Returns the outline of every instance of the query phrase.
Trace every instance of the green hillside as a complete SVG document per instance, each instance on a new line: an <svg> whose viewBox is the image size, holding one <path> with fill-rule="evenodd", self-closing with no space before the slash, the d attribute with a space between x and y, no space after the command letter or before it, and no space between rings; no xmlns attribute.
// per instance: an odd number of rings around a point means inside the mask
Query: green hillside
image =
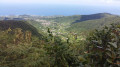
<svg viewBox="0 0 120 67"><path fill-rule="evenodd" d="M50 18L39 19L31 20L31 19L24 21L6 20L0 21L0 67L120 67L120 24L116 24L120 22L120 17L114 15L108 14L95 14L93 15L87 15L82 18L81 19L82 15L67 16ZM40 37L44 35L46 35L42 38ZM110 26L111 23L115 23L111 25ZM84 33L85 34L80 34L80 33ZM93 30L95 30L94 31L90 31ZM98 29L96 30L93 29Z"/></svg>
<svg viewBox="0 0 120 67"><path fill-rule="evenodd" d="M77 15L69 16L53 17L47 17L47 16L43 18L34 18L32 19L31 17L31 20L27 20L29 24L33 25L38 31L44 35L45 34L47 34L47 30L49 27L54 35L59 35L59 37L63 38L64 41L68 36L66 35L71 34L71 35L76 34L81 35L81 33L82 33L96 29L100 28L98 29L100 29L104 26L106 25L110 25L112 23L118 23L120 21L120 17L119 16L107 13L97 13L99 14L84 15ZM44 24L48 24L49 25L44 25ZM80 36L79 38L81 38Z"/></svg>
<svg viewBox="0 0 120 67"><path fill-rule="evenodd" d="M41 36L38 32L38 30L33 26L26 21L22 21L8 20L3 20L5 21L0 21L0 30L7 30L9 28L13 29L17 28L21 28L23 32L26 31L31 31L33 35Z"/></svg>
<svg viewBox="0 0 120 67"><path fill-rule="evenodd" d="M94 19L82 21L78 21L75 23L71 24L69 28L67 28L68 31L81 32L92 30L96 29L100 29L104 26L107 26L113 23L120 23L120 17L119 16L111 15L107 17L103 17L99 19ZM103 15L103 14L102 13L102 15ZM89 17L89 16L88 15L88 17Z"/></svg>
<svg viewBox="0 0 120 67"><path fill-rule="evenodd" d="M81 17L77 20L73 23L75 23L84 21L93 20L104 18L111 17L115 17L117 15L113 15L108 13L99 13L97 14L85 15L81 15Z"/></svg>

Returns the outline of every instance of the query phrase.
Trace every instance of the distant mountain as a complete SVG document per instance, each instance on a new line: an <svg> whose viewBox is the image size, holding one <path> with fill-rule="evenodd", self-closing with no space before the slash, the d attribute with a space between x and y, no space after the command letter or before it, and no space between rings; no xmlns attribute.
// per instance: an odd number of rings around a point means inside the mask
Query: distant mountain
<svg viewBox="0 0 120 67"><path fill-rule="evenodd" d="M101 13L97 14L89 15L85 15L81 18L79 19L81 20L77 20L71 24L69 28L67 28L68 31L72 31L80 33L80 32L87 31L95 29L100 29L105 26L107 26L113 23L120 23L120 16L110 14L106 13Z"/></svg>
<svg viewBox="0 0 120 67"><path fill-rule="evenodd" d="M28 21L23 21L9 20L2 20L4 21L0 21L0 30L7 30L9 28L13 29L18 28L20 28L24 31L22 32L29 30L27 31L31 31L33 35L38 35L36 36L40 35L35 27L34 27L28 23L26 22Z"/></svg>
<svg viewBox="0 0 120 67"><path fill-rule="evenodd" d="M111 17L115 17L117 15L113 15L108 13L100 13L96 14L86 15L81 15L81 17L77 20L74 22L72 23L83 22L81 21L94 20L104 18Z"/></svg>

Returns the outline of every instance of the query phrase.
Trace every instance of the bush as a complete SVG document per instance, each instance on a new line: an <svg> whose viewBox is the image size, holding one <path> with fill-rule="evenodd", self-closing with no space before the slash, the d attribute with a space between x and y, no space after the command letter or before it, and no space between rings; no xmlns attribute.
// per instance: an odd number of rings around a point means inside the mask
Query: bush
<svg viewBox="0 0 120 67"><path fill-rule="evenodd" d="M91 63L89 64L95 67L97 66L100 67L108 67L110 66L115 67L119 67L120 65L120 25L114 24L113 26L113 24L109 27L103 27L105 28L101 30L97 30L89 36L88 41L88 46L87 48L90 55L89 56L90 61Z"/></svg>

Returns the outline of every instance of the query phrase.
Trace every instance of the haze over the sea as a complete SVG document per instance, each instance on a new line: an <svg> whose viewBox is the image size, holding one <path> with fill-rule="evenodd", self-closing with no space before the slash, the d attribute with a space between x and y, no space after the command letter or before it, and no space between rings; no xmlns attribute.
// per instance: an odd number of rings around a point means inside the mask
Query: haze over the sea
<svg viewBox="0 0 120 67"><path fill-rule="evenodd" d="M47 16L56 15L66 15L64 16L73 15L85 15L89 14L102 13L108 13L120 15L120 7L119 9L120 5L119 6L120 2L119 0L83 0L85 1L81 0L43 0L45 1L41 0L1 0L0 3L0 15L20 15L24 14L35 15Z"/></svg>

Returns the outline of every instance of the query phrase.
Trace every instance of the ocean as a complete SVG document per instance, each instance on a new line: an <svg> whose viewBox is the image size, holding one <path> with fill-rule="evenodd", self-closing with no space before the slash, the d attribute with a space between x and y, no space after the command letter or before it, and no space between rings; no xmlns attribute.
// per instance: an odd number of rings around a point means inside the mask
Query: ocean
<svg viewBox="0 0 120 67"><path fill-rule="evenodd" d="M99 13L109 13L113 14L120 15L120 8L118 7L103 6L79 6L75 5L77 6L69 5L1 5L0 8L0 15L24 15L22 14L35 15L46 16L61 15L67 16L74 15L85 15Z"/></svg>

